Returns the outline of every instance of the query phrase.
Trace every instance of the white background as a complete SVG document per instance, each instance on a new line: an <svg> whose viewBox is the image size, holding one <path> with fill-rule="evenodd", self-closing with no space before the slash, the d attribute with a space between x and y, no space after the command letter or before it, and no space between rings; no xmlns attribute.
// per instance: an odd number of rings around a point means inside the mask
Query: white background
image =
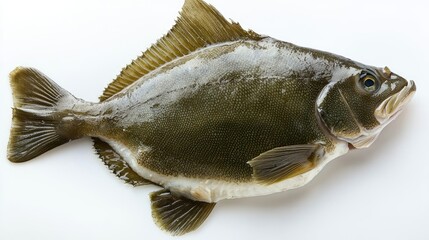
<svg viewBox="0 0 429 240"><path fill-rule="evenodd" d="M417 93L403 114L387 127L371 148L352 152L333 161L309 184L299 189L269 196L220 202L202 227L194 232L177 239L305 239L429 239L429 199L428 114L429 92L428 80L429 60L429 18L427 1L411 0L406 1L338 0L317 1L303 0L274 1L208 0L227 17L239 21L244 28L251 28L257 32L300 45L333 52L370 65L389 66L391 70L417 83ZM7 74L17 66L30 66L38 68L76 96L91 101L96 101L101 92L122 68L169 30L178 14L183 1L161 0L84 1L18 0L0 1L0 219L0 239L170 239L169 235L158 229L152 221L148 194L158 188L152 186L135 188L126 185L109 172L94 153L89 139L83 139L62 146L31 161L21 164L10 163L6 157L6 148L10 130L12 100Z"/></svg>

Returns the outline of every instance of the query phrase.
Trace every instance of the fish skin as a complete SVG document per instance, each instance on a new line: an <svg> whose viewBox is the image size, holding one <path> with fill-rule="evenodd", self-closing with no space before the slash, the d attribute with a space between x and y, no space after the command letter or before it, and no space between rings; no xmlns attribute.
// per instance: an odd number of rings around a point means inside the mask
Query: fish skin
<svg viewBox="0 0 429 240"><path fill-rule="evenodd" d="M136 82L128 88L103 102L89 105L85 102L73 107L75 112L67 114L67 119L84 123L81 134L100 138L107 142L119 153L126 147L127 154L122 154L130 166L144 178L194 200L213 202L228 198L236 198L263 195L292 188L288 185L277 187L273 190L244 193L250 182L259 189L260 185L253 177L253 171L248 162L260 154L276 147L303 144L319 143L323 146L325 154L336 155L335 151L348 152L341 147L347 143L327 133L325 127L321 124L315 109L316 103L323 89L329 84L342 85L341 80L354 76L363 69L373 68L336 55L300 47L267 37L258 41L239 41L211 46L167 64ZM330 93L326 97L335 112L342 116L347 112L339 96ZM350 129L355 121L352 116L346 115L345 127ZM319 161L324 163L333 159L322 156ZM234 189L226 190L216 185L227 185ZM219 183L207 187L206 180ZM203 188L206 194L193 194ZM193 180L202 181L199 184L185 182ZM400 89L406 84L402 82L396 90ZM248 58L249 54L259 56L255 58ZM308 182L303 180L297 187ZM355 81L346 81L349 86ZM176 184L180 181L184 186ZM312 114L300 114L304 112Z"/></svg>
<svg viewBox="0 0 429 240"><path fill-rule="evenodd" d="M260 70L287 60L293 52L298 55L305 55L307 50L299 52L297 47L268 38L261 42L229 43L239 49L225 54L221 46L212 47L205 52L204 50L181 59L182 64L192 64L193 72L185 72L166 65L147 80L142 80L129 88L127 92L120 93L106 101L92 106L90 111L101 112L90 114L99 116L97 121L89 121L84 118L78 120L87 123L91 133L84 132L83 135L89 135L121 143L132 151L142 153L138 160L139 165L164 175L223 180L238 182L252 181L252 170L247 162L258 155L275 147L316 142L322 142L330 151L333 147L331 138L325 136L317 123L316 114L300 116L300 111L313 112L316 99L322 89L330 80L332 73L326 72L322 78L310 79L307 75L313 75L308 71L283 68L273 71L265 72ZM261 55L265 54L268 59L260 58L256 63L240 57L242 48L252 51L261 46ZM215 64L223 64L213 69L223 69L206 75L205 79L199 78L199 73L210 71L208 66L218 66ZM271 63L271 52L285 51L277 62ZM335 61L320 61L320 67L326 67L341 63L336 58ZM213 55L211 59L201 60L199 55ZM353 63L345 58L343 64ZM155 91L152 87L159 87L160 91ZM235 65L247 66L242 69ZM214 56L212 52L217 52L219 56ZM212 115L207 119L207 111ZM234 64L225 61L229 58ZM206 168L211 164L214 168Z"/></svg>
<svg viewBox="0 0 429 240"><path fill-rule="evenodd" d="M299 187L307 183L331 160L348 152L349 148L369 147L387 124L395 118L416 91L414 82L409 82L389 70L365 65L337 55L298 46L243 30L237 25L222 22L223 17L201 0L186 0L184 9L193 10L201 8L213 13L219 24L232 27L231 34L238 39L220 42L213 41L189 53L177 50L175 59L162 53L158 48L148 50L152 55L151 70L137 78L138 68L135 64L144 64L137 60L123 70L122 75L105 90L100 103L92 103L76 98L37 70L28 68L18 68L10 74L14 97L13 124L8 149L8 158L14 162L27 161L61 144L86 136L98 138L105 142L106 152L115 158L122 158L116 175L137 185L153 183L165 189L151 194L153 215L158 225L173 234L180 235L196 229L210 213L216 202L225 199L264 195ZM180 204L174 211L185 219L177 222L165 210L165 205ZM121 170L129 174L133 179L121 176ZM170 46L162 39L163 51Z"/></svg>

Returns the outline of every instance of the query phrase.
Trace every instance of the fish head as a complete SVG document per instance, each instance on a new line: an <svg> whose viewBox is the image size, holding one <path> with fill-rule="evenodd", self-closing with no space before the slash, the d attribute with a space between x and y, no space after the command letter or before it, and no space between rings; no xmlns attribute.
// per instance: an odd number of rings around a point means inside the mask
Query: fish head
<svg viewBox="0 0 429 240"><path fill-rule="evenodd" d="M367 66L363 66L347 76L343 74L340 79L330 82L322 91L319 95L316 105L319 118L322 125L329 133L338 139L346 141L353 145L356 148L365 148L370 146L376 139L383 128L394 119L396 118L406 104L410 101L416 90L416 84L412 81L408 81L402 77L390 71L388 67L382 68L378 68Z"/></svg>

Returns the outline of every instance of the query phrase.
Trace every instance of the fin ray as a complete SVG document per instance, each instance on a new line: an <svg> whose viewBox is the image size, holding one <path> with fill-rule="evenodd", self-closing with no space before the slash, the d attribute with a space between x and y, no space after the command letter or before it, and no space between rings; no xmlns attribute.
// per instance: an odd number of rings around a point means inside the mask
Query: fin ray
<svg viewBox="0 0 429 240"><path fill-rule="evenodd" d="M296 145L280 147L275 148L261 154L247 163L253 168L253 177L260 182L267 184L271 184L299 175L312 169L317 165L317 161L323 149L319 144L309 144L307 145Z"/></svg>
<svg viewBox="0 0 429 240"><path fill-rule="evenodd" d="M12 125L8 148L8 159L13 162L22 162L27 161L53 148L63 144L73 139L73 136L66 136L58 132L57 128L59 120L55 116L58 111L58 104L63 98L76 99L69 93L60 87L45 75L35 69L19 67L10 73L10 81L13 92L13 99L14 103Z"/></svg>
<svg viewBox="0 0 429 240"><path fill-rule="evenodd" d="M185 0L181 13L175 24L171 30L148 49L139 57L126 66L112 83L111 82L100 97L100 101L104 101L122 90L150 72L173 60L186 55L198 49L212 44L243 39L252 39L256 40L262 38L252 31L246 31L237 23L228 21L212 6L201 0Z"/></svg>
<svg viewBox="0 0 429 240"><path fill-rule="evenodd" d="M131 168L125 160L118 154L113 150L109 144L103 141L98 138L93 138L93 145L96 151L100 158L109 169L118 177L128 183L134 186L139 186L144 185L155 184L150 181L140 176L135 172Z"/></svg>
<svg viewBox="0 0 429 240"><path fill-rule="evenodd" d="M162 229L174 235L182 235L198 228L210 214L216 204L196 201L191 200L184 197L174 196L169 190L163 189L159 191L153 192L150 196L151 200L152 214L156 224Z"/></svg>

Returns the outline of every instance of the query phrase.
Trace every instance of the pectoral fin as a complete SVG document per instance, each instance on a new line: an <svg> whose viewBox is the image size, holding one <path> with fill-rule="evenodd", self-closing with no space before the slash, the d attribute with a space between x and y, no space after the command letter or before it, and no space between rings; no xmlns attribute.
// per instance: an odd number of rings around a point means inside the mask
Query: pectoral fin
<svg viewBox="0 0 429 240"><path fill-rule="evenodd" d="M317 164L319 157L323 152L323 148L317 144L310 144L306 145L294 145L275 148L261 154L247 163L253 168L253 177L258 181L265 184L272 184L298 175L313 169Z"/></svg>
<svg viewBox="0 0 429 240"><path fill-rule="evenodd" d="M162 229L174 235L182 235L198 228L205 220L209 216L216 203L210 203L195 201L186 198L173 195L169 190L164 189L153 193L150 195L152 211L152 215L157 225Z"/></svg>

